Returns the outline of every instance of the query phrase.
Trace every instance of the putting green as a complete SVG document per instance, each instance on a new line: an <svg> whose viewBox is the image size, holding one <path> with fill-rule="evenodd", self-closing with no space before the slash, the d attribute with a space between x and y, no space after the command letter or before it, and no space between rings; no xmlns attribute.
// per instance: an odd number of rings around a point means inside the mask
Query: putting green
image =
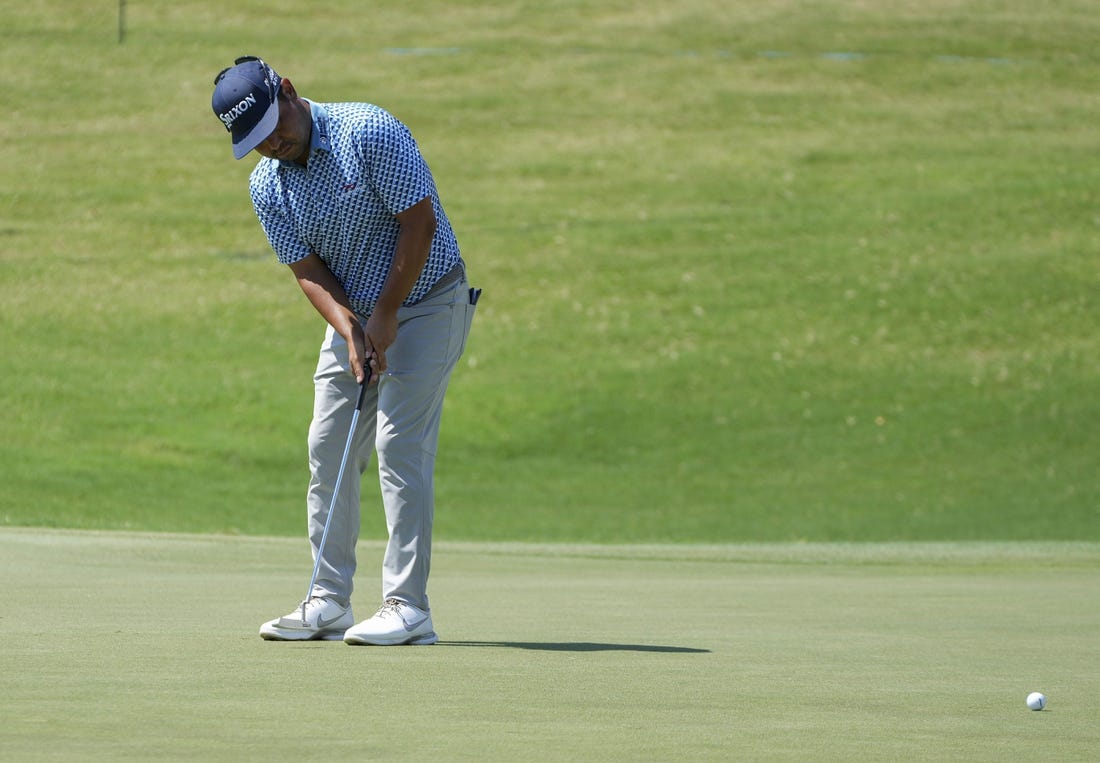
<svg viewBox="0 0 1100 763"><path fill-rule="evenodd" d="M1085 759L1100 749L1097 715L1100 680L1095 634L1100 631L1100 544L1009 544L669 546L557 546L439 543L433 573L433 612L442 642L434 647L354 648L338 643L272 644L257 638L258 623L291 610L308 579L310 561L303 540L23 530L0 528L0 571L6 583L0 656L0 753L9 760L190 759L588 759ZM364 542L355 608L360 619L374 611L380 545ZM1028 712L1023 698L1034 689L1049 695L1048 710Z"/></svg>

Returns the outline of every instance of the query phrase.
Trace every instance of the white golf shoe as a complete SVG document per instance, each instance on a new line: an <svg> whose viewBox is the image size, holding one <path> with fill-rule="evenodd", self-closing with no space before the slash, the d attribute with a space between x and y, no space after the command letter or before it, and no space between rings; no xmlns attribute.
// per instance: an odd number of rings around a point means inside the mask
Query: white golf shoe
<svg viewBox="0 0 1100 763"><path fill-rule="evenodd" d="M439 639L434 631L430 614L397 599L388 599L374 616L348 629L344 634L344 642L353 645L427 645L436 643Z"/></svg>
<svg viewBox="0 0 1100 763"><path fill-rule="evenodd" d="M264 623L260 629L260 636L266 640L283 640L288 641L311 640L341 640L346 629L355 622L350 605L345 607L332 599L313 597L306 602L303 622L303 610L300 606L286 616Z"/></svg>

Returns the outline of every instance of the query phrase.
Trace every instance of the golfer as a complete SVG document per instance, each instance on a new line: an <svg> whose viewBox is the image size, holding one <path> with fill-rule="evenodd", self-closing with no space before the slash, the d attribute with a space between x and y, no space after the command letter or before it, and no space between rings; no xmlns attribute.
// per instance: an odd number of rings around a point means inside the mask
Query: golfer
<svg viewBox="0 0 1100 763"><path fill-rule="evenodd" d="M260 58L243 57L217 75L211 107L231 135L234 157L240 159L253 150L262 156L249 178L254 211L279 261L289 267L306 297L328 324L316 369L314 410L308 438L310 480L307 496L308 533L319 572L307 602L289 614L262 624L259 635L268 640L342 639L349 644L431 644L437 642L427 593L434 507L433 475L443 401L450 375L465 346L479 291L470 288L454 233L441 205L432 174L407 127L380 107L365 103L316 103L304 98ZM389 536L383 560L381 609L357 625L350 608L360 519L360 479L375 451ZM344 480L334 503L333 492L361 383L369 384L347 464L352 479ZM335 513L321 556L317 556L330 505Z"/></svg>

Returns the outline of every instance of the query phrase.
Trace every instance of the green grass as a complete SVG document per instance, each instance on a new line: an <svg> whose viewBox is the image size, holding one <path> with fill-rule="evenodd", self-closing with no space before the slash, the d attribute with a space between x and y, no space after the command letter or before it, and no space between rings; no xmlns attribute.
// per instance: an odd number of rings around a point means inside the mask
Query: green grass
<svg viewBox="0 0 1100 763"><path fill-rule="evenodd" d="M440 544L435 559L432 612L442 641L434 647L354 648L338 643L280 644L260 640L258 624L291 608L309 559L303 542L289 539L49 531L0 529L0 575L11 582L0 620L3 637L0 748L10 760L230 760L354 758L373 760L929 760L1087 760L1100 742L1094 716L1100 683L1094 637L1100 625L1100 547L1092 543L800 544L708 545ZM360 618L377 606L373 589L356 591L353 603ZM1026 709L1023 698L1034 689L1048 694L1050 706L1039 714ZM367 569L380 562L380 544L363 544L361 562Z"/></svg>
<svg viewBox="0 0 1100 763"><path fill-rule="evenodd" d="M9 100L0 155L9 181L0 188L0 407L0 525L300 534L311 374L323 326L267 248L246 197L250 159L236 164L208 104L213 74L240 53L262 53L308 97L376 101L409 122L430 161L476 282L486 289L473 336L448 398L438 476L440 538L619 542L1100 539L1100 493L1093 433L1100 429L1096 251L1100 248L1096 12L1085 0L894 3L843 1L752 3L429 3L372 7L340 0L323 7L240 3L129 4L127 42L117 44L114 6L5 3L0 58Z"/></svg>

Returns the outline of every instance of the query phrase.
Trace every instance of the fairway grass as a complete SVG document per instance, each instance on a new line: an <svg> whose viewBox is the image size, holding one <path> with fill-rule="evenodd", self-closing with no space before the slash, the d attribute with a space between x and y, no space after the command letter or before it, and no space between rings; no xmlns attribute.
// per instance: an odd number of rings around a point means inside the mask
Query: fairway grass
<svg viewBox="0 0 1100 763"><path fill-rule="evenodd" d="M438 537L476 541L634 542L1100 540L1095 432L1100 431L1100 271L1100 152L1097 147L1100 17L1094 0L929 0L918 2L743 0L362 3L138 2L128 4L126 42L119 44L113 3L6 2L0 68L8 73L0 200L0 526L299 536L307 470L305 446L322 321L272 253L251 209L246 181L255 157L234 163L225 131L209 109L213 75L240 54L262 55L303 94L321 101L363 99L382 105L408 124L430 164L475 285L485 288L467 350L448 391L437 467Z"/></svg>
<svg viewBox="0 0 1100 763"><path fill-rule="evenodd" d="M339 643L269 644L256 635L260 621L289 612L308 580L309 559L305 541L269 538L27 530L0 528L0 574L9 584L1 618L0 756L7 760L285 760L289 759L482 760L904 760L1083 760L1099 751L1100 670L1095 639L1100 629L1100 545L1083 543L676 546L438 544L433 573L433 614L442 641L434 647L352 648ZM381 546L364 542L354 608L359 619L374 611ZM1051 704L1041 714L1026 710L1023 699L1033 689L1047 693Z"/></svg>

